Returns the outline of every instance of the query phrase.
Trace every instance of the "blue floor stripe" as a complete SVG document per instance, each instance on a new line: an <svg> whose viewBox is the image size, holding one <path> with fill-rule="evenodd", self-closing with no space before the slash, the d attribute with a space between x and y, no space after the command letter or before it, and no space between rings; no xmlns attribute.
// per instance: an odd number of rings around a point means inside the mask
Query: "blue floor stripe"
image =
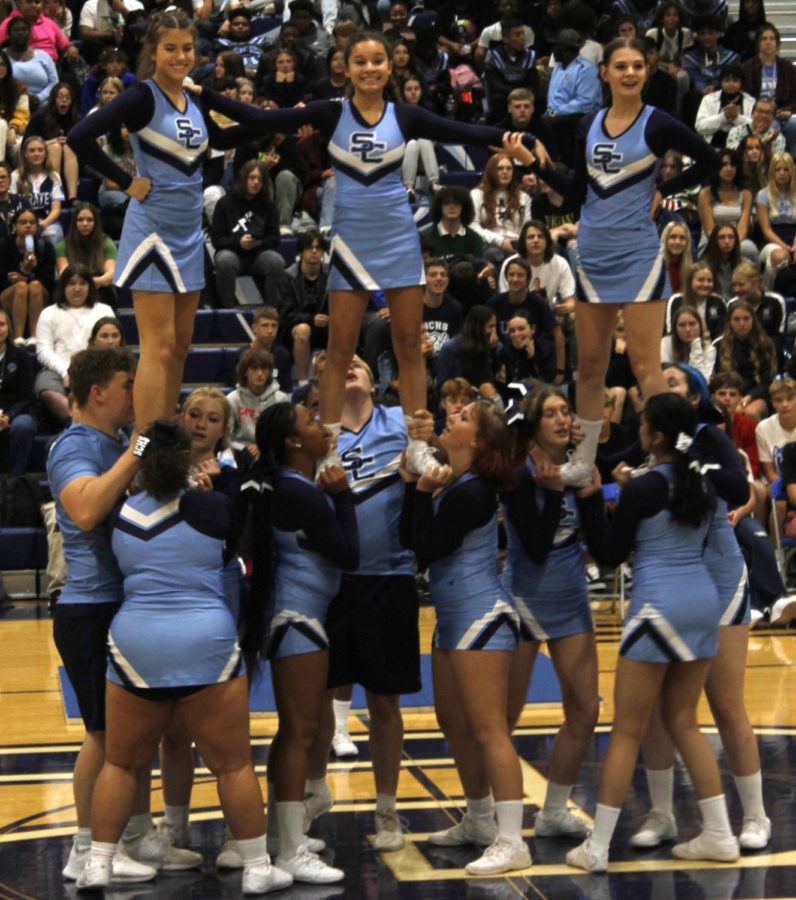
<svg viewBox="0 0 796 900"><path fill-rule="evenodd" d="M537 657L531 682L526 700L530 703L554 703L561 702L561 694L559 685L550 658L540 653ZM272 712L276 710L271 679L264 663L258 663L258 672L250 698L250 711L255 712ZM421 658L421 670L422 688L418 693L402 695L400 704L405 707L424 706L433 706L433 696L430 655L424 654ZM76 695L63 666L59 666L58 673L66 716L70 719L80 717ZM352 709L366 709L365 693L363 689L357 685L354 690Z"/></svg>

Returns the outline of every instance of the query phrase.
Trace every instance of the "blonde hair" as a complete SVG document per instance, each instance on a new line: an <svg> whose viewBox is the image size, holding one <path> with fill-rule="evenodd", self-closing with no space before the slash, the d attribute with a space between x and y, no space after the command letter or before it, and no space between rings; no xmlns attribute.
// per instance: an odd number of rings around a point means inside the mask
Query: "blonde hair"
<svg viewBox="0 0 796 900"><path fill-rule="evenodd" d="M223 433L214 449L216 453L228 448L230 440L231 422L231 408L224 394L217 389L209 386L202 386L192 391L185 400L182 407L182 415L185 415L193 403L205 399L217 402L221 407L223 414Z"/></svg>
<svg viewBox="0 0 796 900"><path fill-rule="evenodd" d="M769 394L772 400L777 396L781 394L791 395L796 393L796 380L789 377L783 377L772 382L769 388Z"/></svg>
<svg viewBox="0 0 796 900"><path fill-rule="evenodd" d="M668 266L673 262L668 250L668 239L672 231L676 228L680 228L685 232L686 242L680 261L680 268L681 272L686 272L693 262L692 253L692 243L690 231L685 223L675 220L668 223L664 228L661 235L661 245L665 264Z"/></svg>
<svg viewBox="0 0 796 900"><path fill-rule="evenodd" d="M762 284L762 276L757 266L749 260L742 260L732 271L732 277L739 276L751 281L755 281L759 284Z"/></svg>
<svg viewBox="0 0 796 900"><path fill-rule="evenodd" d="M788 152L780 152L774 154L769 165L767 189L768 187L770 205L773 211L775 198L779 196L784 196L786 195L777 188L774 177L774 172L775 168L778 163L785 163L788 169L790 177L789 192L790 198L794 209L796 209L796 171L793 158Z"/></svg>
<svg viewBox="0 0 796 900"><path fill-rule="evenodd" d="M45 139L38 135L30 135L23 140L20 157L19 174L19 193L23 195L29 195L31 192L31 186L30 182L31 174L25 154L25 151L32 142L37 141L41 142L44 148L45 152L43 167L48 176L52 177L57 174L52 163Z"/></svg>

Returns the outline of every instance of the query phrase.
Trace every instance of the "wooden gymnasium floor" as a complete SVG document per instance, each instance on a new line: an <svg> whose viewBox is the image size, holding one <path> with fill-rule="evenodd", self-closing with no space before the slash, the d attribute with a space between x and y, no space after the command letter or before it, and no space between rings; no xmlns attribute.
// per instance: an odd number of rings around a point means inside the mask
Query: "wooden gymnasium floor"
<svg viewBox="0 0 796 900"><path fill-rule="evenodd" d="M796 897L796 631L753 632L748 661L747 704L761 747L767 810L774 824L770 847L731 866L676 861L666 851L632 852L625 841L646 808L643 774L639 768L619 822L609 876L578 874L563 864L570 841L533 839L532 819L544 792L549 748L561 715L559 706L527 707L515 737L525 775L525 823L535 865L522 875L489 879L465 878L463 867L475 854L471 849L431 848L425 835L454 821L462 804L461 787L431 710L414 708L405 715L406 736L398 802L409 833L403 851L380 854L372 848L374 798L367 745L367 718L363 710L351 715L350 727L361 753L355 762L332 762L329 781L337 803L331 813L315 824L313 832L328 841L330 859L346 871L345 883L335 886L298 886L281 895L292 900L321 900L325 898L515 900L519 898L594 898L598 900L721 900L725 898ZM45 607L19 605L0 622L0 900L76 898L76 889L60 880L75 823L69 775L82 734L81 727L66 724L57 679L58 660ZM195 848L205 855L201 871L157 878L151 885L105 892L108 900L240 898L240 873L216 873L212 860L222 841L222 822L214 784L206 770L198 769L193 796L192 830ZM612 695L619 628L618 618L607 611L597 613L602 704L600 723L572 800L590 815L594 810L599 771L612 715ZM682 769L677 774L676 812L683 837L697 833L696 809ZM268 715L251 721L255 759L263 786L267 750L276 720ZM739 827L741 811L705 704L699 715L719 754L734 826ZM423 608L422 633L427 651L433 619L433 611ZM157 770L153 779L153 811L163 808Z"/></svg>

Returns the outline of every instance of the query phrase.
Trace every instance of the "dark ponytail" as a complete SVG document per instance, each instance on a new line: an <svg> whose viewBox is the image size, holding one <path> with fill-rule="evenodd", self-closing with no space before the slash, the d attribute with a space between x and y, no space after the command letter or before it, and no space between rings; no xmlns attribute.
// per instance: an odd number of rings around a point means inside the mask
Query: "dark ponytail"
<svg viewBox="0 0 796 900"><path fill-rule="evenodd" d="M261 649L266 632L267 623L272 614L273 598L274 551L272 524L273 481L278 468L284 464L286 451L285 439L296 432L296 411L292 403L282 402L266 408L258 418L255 433L255 440L261 455L250 470L244 488L244 494L251 508L252 545L252 572L250 596L242 626L240 645L246 652L255 652Z"/></svg>
<svg viewBox="0 0 796 900"><path fill-rule="evenodd" d="M675 475L668 507L673 519L680 524L696 528L703 524L715 507L715 501L709 492L701 474L698 461L690 455L690 440L695 436L697 425L697 415L695 407L680 395L664 393L651 396L644 405L643 417L651 433L661 432L669 450L675 453L674 467Z"/></svg>

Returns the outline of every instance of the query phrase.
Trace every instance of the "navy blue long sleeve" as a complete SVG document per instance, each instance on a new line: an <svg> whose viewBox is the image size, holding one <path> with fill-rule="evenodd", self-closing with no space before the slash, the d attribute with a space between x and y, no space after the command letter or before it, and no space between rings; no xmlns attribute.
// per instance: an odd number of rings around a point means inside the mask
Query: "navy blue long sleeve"
<svg viewBox="0 0 796 900"><path fill-rule="evenodd" d="M285 531L304 532L307 549L321 554L333 564L345 570L357 569L359 562L359 536L353 496L349 489L332 496L334 510L330 509L322 492L313 486L292 478L281 478L276 481L272 502L272 514L274 527Z"/></svg>
<svg viewBox="0 0 796 900"><path fill-rule="evenodd" d="M117 183L125 191L132 182L132 177L105 154L96 141L116 126L125 125L129 131L138 132L150 122L155 111L155 102L150 88L141 82L130 87L110 102L79 122L68 134L67 143L82 162L94 168L107 178ZM203 117L207 129L210 146L221 150L234 148L247 137L248 132L239 125L221 129L204 110Z"/></svg>
<svg viewBox="0 0 796 900"><path fill-rule="evenodd" d="M435 516L431 492L417 491L415 482L406 485L400 523L401 542L404 547L414 549L418 567L422 572L430 564L449 555L459 548L469 532L486 524L495 513L496 495L494 485L478 477L447 489Z"/></svg>

